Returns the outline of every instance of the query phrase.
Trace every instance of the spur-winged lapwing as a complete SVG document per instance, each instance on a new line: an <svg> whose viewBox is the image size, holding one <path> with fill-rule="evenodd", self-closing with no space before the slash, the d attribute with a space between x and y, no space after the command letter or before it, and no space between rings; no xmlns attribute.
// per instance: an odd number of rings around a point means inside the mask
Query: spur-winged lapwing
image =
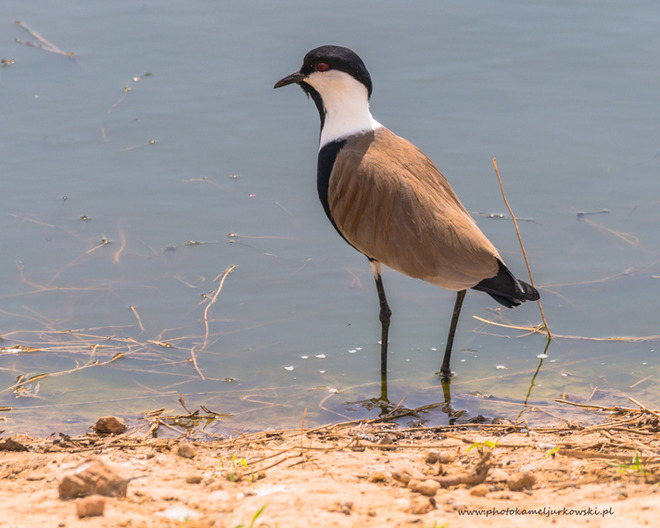
<svg viewBox="0 0 660 528"><path fill-rule="evenodd" d="M451 377L450 359L455 330L467 288L484 291L505 307L519 306L523 301L540 299L535 287L515 278L503 262L497 250L480 230L445 178L428 158L410 142L394 134L373 118L370 112L371 78L362 60L349 48L327 45L312 50L305 56L300 70L278 81L274 88L296 83L314 100L320 115L321 127L317 171L317 183L320 200L331 223L345 240L368 258L373 271L380 303L381 339L381 375L386 376L388 334L391 312L387 302L381 275L381 263L404 274L457 292L441 373L444 379Z"/></svg>

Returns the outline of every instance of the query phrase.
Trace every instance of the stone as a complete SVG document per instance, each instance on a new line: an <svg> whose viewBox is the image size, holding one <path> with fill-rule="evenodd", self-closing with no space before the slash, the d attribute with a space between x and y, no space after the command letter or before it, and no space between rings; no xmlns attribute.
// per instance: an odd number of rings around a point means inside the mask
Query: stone
<svg viewBox="0 0 660 528"><path fill-rule="evenodd" d="M509 477L507 484L508 488L512 491L519 491L533 488L536 482L536 479L533 473L529 471L522 471Z"/></svg>
<svg viewBox="0 0 660 528"><path fill-rule="evenodd" d="M456 455L450 452L441 452L439 456L439 462L443 464L447 464L451 463L456 459Z"/></svg>
<svg viewBox="0 0 660 528"><path fill-rule="evenodd" d="M488 485L484 484L480 484L475 486L470 490L470 495L473 496L479 497L483 497L487 495L489 491L489 489Z"/></svg>
<svg viewBox="0 0 660 528"><path fill-rule="evenodd" d="M369 482L376 483L384 482L388 479L387 478L385 474L377 471L369 475L368 480Z"/></svg>
<svg viewBox="0 0 660 528"><path fill-rule="evenodd" d="M410 476L407 472L403 471L402 472L398 471L394 471L393 473L392 471L392 478L405 486L407 486L410 480L411 480Z"/></svg>
<svg viewBox="0 0 660 528"><path fill-rule="evenodd" d="M341 513L345 515L351 515L354 504L352 501L342 501L341 502L337 502L334 506L329 509L329 511L337 512Z"/></svg>
<svg viewBox="0 0 660 528"><path fill-rule="evenodd" d="M432 497L436 494L440 487L440 483L434 480L430 480L421 481L413 479L408 482L408 488L412 491L420 493L427 496Z"/></svg>
<svg viewBox="0 0 660 528"><path fill-rule="evenodd" d="M506 482L509 478L509 474L505 471L499 468L494 468L489 471L488 476L488 481L493 482Z"/></svg>
<svg viewBox="0 0 660 528"><path fill-rule="evenodd" d="M448 452L440 452L432 450L428 452L425 458L425 462L430 465L438 463L447 464L453 462L456 456Z"/></svg>
<svg viewBox="0 0 660 528"><path fill-rule="evenodd" d="M385 434L377 443L380 445L390 445L394 444L394 438L389 434Z"/></svg>
<svg viewBox="0 0 660 528"><path fill-rule="evenodd" d="M436 451L428 451L425 458L425 463L430 465L438 463L440 459L440 453Z"/></svg>
<svg viewBox="0 0 660 528"><path fill-rule="evenodd" d="M410 504L410 513L417 515L422 515L429 512L435 508L435 500L427 497L420 496L416 496L411 499Z"/></svg>
<svg viewBox="0 0 660 528"><path fill-rule="evenodd" d="M93 495L76 500L76 511L79 518L102 516L104 513L105 499L99 495Z"/></svg>
<svg viewBox="0 0 660 528"><path fill-rule="evenodd" d="M123 419L113 416L106 416L98 419L96 423L93 427L93 430L98 434L111 434L115 435L120 434L127 430L128 427L126 423Z"/></svg>
<svg viewBox="0 0 660 528"><path fill-rule="evenodd" d="M12 451L21 452L28 451L28 448L23 444L17 441L10 437L0 442L0 451Z"/></svg>
<svg viewBox="0 0 660 528"><path fill-rule="evenodd" d="M193 458L196 454L196 450L194 448L191 444L183 444L178 448L177 453L178 455L184 458L189 458L189 459Z"/></svg>
<svg viewBox="0 0 660 528"><path fill-rule="evenodd" d="M64 476L58 487L59 495L60 499L66 500L78 497L85 497L91 495L100 495L112 497L126 497L128 481L122 478L118 475L104 463L97 459L88 459L76 468L70 473Z"/></svg>

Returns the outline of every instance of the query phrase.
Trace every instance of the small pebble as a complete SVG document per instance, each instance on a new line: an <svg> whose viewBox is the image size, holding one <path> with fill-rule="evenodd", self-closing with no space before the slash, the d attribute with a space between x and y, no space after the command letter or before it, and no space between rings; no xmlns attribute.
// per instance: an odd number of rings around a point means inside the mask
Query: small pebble
<svg viewBox="0 0 660 528"><path fill-rule="evenodd" d="M381 472L375 472L368 476L368 481L371 482L375 483L384 482L388 479L387 478L385 474Z"/></svg>
<svg viewBox="0 0 660 528"><path fill-rule="evenodd" d="M77 500L76 503L76 511L79 518L102 516L104 513L105 499L101 496L97 495L93 495Z"/></svg>
<svg viewBox="0 0 660 528"><path fill-rule="evenodd" d="M425 463L430 465L438 463L440 459L440 455L439 452L435 451L429 451L426 455L425 459Z"/></svg>
<svg viewBox="0 0 660 528"><path fill-rule="evenodd" d="M435 500L427 497L417 496L411 499L410 504L410 511L412 514L419 515L425 514L434 509L435 505L434 506Z"/></svg>
<svg viewBox="0 0 660 528"><path fill-rule="evenodd" d="M507 480L507 484L508 488L512 491L520 491L526 489L532 489L536 482L536 479L533 473L529 471L523 471L513 475Z"/></svg>
<svg viewBox="0 0 660 528"><path fill-rule="evenodd" d="M186 477L186 482L190 484L197 484L201 483L203 479L202 475L198 474L191 474Z"/></svg>
<svg viewBox="0 0 660 528"><path fill-rule="evenodd" d="M421 481L413 479L408 482L407 487L413 491L417 492L430 497L433 497L440 488L440 483L434 480L430 480Z"/></svg>
<svg viewBox="0 0 660 528"><path fill-rule="evenodd" d="M192 458L196 455L196 451L192 445L188 444L183 444L178 448L177 453L178 455L185 458Z"/></svg>
<svg viewBox="0 0 660 528"><path fill-rule="evenodd" d="M385 434L378 442L379 445L390 445L394 444L394 440L392 436L389 434Z"/></svg>
<svg viewBox="0 0 660 528"><path fill-rule="evenodd" d="M456 455L450 452L443 452L439 453L439 459L438 461L443 464L448 464L454 462L456 458Z"/></svg>
<svg viewBox="0 0 660 528"><path fill-rule="evenodd" d="M509 475L503 470L499 468L495 468L490 470L488 474L488 481L493 482L504 482L509 479Z"/></svg>
<svg viewBox="0 0 660 528"><path fill-rule="evenodd" d="M392 478L406 486L407 486L410 480L410 476L405 472L400 472L396 471L392 473Z"/></svg>
<svg viewBox="0 0 660 528"><path fill-rule="evenodd" d="M470 491L470 495L472 496L479 497L483 497L487 495L489 491L489 487L485 484L479 484L471 489Z"/></svg>

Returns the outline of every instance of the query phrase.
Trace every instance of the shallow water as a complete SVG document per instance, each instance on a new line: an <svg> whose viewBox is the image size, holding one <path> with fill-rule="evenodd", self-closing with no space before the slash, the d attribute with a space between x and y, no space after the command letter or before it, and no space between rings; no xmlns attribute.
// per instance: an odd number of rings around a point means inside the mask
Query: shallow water
<svg viewBox="0 0 660 528"><path fill-rule="evenodd" d="M306 50L331 42L354 48L366 62L375 83L371 112L386 126L417 144L434 160L518 277L526 274L511 220L490 217L506 212L491 163L496 155L509 200L516 214L550 328L558 336L535 376L546 341L525 331L482 324L471 316L526 327L541 322L534 303L511 311L499 309L489 297L472 291L467 297L455 345L452 408L468 419L479 414L542 421L574 413L553 400L561 395L599 405L629 404L628 395L652 407L659 405L657 340L602 341L582 338L641 337L660 335L657 315L660 268L660 136L658 11L653 3L557 2L543 6L517 2L418 2L413 10L399 2L288 2L225 3L164 1L68 2L65 7L44 1L5 0L0 8L0 58L17 61L0 69L0 136L3 189L0 199L0 333L0 406L7 406L5 432L83 431L98 415L113 412L134 420L138 413L164 407L178 413L180 392L188 404L235 415L213 430L277 428L300 424L305 408L307 425L379 414L353 403L380 396L377 300L367 261L335 235L315 195L318 118L312 103L295 87L272 91L273 82L297 69ZM412 408L445 401L437 375L455 294L387 271L383 276L394 315L390 333L389 400ZM12 21L19 19L75 59L23 44L34 37ZM438 407L421 416L431 424L448 422L447 408ZM236 266L216 295L223 271Z"/></svg>

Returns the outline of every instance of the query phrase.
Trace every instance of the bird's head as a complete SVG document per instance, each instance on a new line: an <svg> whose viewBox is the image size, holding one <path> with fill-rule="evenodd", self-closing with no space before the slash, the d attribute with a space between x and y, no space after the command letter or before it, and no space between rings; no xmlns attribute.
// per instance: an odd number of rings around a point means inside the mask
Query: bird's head
<svg viewBox="0 0 660 528"><path fill-rule="evenodd" d="M330 91L346 89L347 85L354 83L361 84L367 93L367 99L371 96L372 88L372 83L370 75L363 62L358 55L349 48L332 45L324 45L310 51L305 55L302 66L299 71L285 77L276 83L274 89L291 84L299 84L307 93L311 87L322 95Z"/></svg>
<svg viewBox="0 0 660 528"><path fill-rule="evenodd" d="M363 62L358 55L349 48L332 45L324 45L308 52L305 56L300 70L279 80L273 88L278 88L292 84L298 84L314 101L320 114L322 130L326 121L336 119L339 128L344 130L346 121L370 119L369 102L373 87L370 75ZM357 128L362 129L361 123ZM340 130L337 134L342 135Z"/></svg>

